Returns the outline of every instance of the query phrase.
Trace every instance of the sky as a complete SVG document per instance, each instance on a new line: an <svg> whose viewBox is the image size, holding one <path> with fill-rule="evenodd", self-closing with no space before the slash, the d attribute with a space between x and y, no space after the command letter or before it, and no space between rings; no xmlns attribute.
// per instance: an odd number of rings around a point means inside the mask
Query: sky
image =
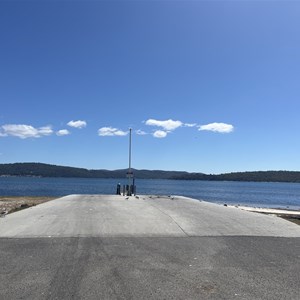
<svg viewBox="0 0 300 300"><path fill-rule="evenodd" d="M300 170L300 1L43 1L0 1L0 163L37 162L93 169L122 169L128 167L129 128L132 128L132 167L139 169L173 170L216 174L228 172L263 170Z"/></svg>

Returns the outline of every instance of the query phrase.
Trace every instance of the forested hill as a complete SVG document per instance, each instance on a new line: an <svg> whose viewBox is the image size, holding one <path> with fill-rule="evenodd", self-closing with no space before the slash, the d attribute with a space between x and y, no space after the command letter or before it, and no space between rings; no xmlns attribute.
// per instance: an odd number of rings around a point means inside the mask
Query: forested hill
<svg viewBox="0 0 300 300"><path fill-rule="evenodd" d="M300 172L290 171L268 171L246 172L241 172L221 174L215 175L211 174L209 175L201 173L191 173L179 171L146 170L133 170L135 178L146 179L167 179L190 180L226 181L243 181L266 182L296 182L300 183ZM0 176L25 176L48 177L66 177L89 178L125 178L126 176L127 169L115 170L112 171L108 170L90 170L82 168L78 168L52 165L39 163L16 163L12 164L0 164Z"/></svg>
<svg viewBox="0 0 300 300"><path fill-rule="evenodd" d="M190 173L182 175L176 176L172 179L187 180L197 180L220 181L242 181L265 182L289 182L300 183L300 172L292 171L257 171L253 172L242 172L228 173L215 175L211 174L209 175L201 173Z"/></svg>
<svg viewBox="0 0 300 300"><path fill-rule="evenodd" d="M0 176L25 176L48 177L66 177L89 178L122 178L126 177L128 169L112 170L90 170L82 168L69 167L53 165L46 164L40 163L15 163L13 164L0 164ZM136 178L151 179L170 179L174 177L185 176L187 172L170 171L152 170L137 170L133 169L134 175Z"/></svg>

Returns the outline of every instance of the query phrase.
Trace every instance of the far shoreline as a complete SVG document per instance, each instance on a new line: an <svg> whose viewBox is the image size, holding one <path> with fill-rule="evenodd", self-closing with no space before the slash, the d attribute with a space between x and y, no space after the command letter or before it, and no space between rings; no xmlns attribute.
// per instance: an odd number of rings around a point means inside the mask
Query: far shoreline
<svg viewBox="0 0 300 300"><path fill-rule="evenodd" d="M206 174L201 172L162 170L137 169L131 168L136 179L157 179L180 180L216 181L249 182L255 182L296 183L300 183L300 171L275 170L257 171L243 171L214 174ZM49 178L78 178L113 179L124 178L129 168L113 170L101 169L90 169L67 166L63 166L37 162L12 163L0 164L0 176L6 177L13 176L21 176Z"/></svg>

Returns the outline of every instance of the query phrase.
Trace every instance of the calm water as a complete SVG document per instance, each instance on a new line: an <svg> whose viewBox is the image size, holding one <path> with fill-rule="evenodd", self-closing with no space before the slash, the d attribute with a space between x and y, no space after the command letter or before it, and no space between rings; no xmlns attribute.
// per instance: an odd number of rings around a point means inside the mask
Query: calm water
<svg viewBox="0 0 300 300"><path fill-rule="evenodd" d="M138 194L167 195L180 195L217 203L251 205L265 207L286 207L300 209L300 184L290 183L265 183L243 182L224 182L202 181L152 180L138 179L136 182ZM117 183L126 184L126 179L92 179L70 178L40 178L18 177L0 177L0 195L5 196L62 196L70 194L115 194Z"/></svg>

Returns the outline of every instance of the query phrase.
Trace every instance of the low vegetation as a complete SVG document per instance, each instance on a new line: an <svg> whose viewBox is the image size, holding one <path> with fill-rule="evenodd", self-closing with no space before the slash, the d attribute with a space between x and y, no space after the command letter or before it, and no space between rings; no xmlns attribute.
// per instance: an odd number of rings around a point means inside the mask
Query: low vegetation
<svg viewBox="0 0 300 300"><path fill-rule="evenodd" d="M300 172L292 171L267 171L245 172L228 173L215 175L216 174L191 173L180 171L145 170L133 170L135 178L146 179L166 179L189 180L225 181L243 181L266 182L289 182L300 183ZM89 178L124 178L128 169L114 170L90 170L82 168L78 168L37 163L15 163L13 164L0 164L0 176L22 176L45 177L66 177Z"/></svg>
<svg viewBox="0 0 300 300"><path fill-rule="evenodd" d="M300 172L292 171L257 171L253 172L242 172L228 173L216 175L212 174L208 175L200 173L190 173L174 177L174 179L189 180L196 180L219 181L241 181L264 182L300 182Z"/></svg>
<svg viewBox="0 0 300 300"><path fill-rule="evenodd" d="M17 211L37 205L54 199L56 198L52 197L11 197L1 196L0 199L0 213L2 212L11 213Z"/></svg>

